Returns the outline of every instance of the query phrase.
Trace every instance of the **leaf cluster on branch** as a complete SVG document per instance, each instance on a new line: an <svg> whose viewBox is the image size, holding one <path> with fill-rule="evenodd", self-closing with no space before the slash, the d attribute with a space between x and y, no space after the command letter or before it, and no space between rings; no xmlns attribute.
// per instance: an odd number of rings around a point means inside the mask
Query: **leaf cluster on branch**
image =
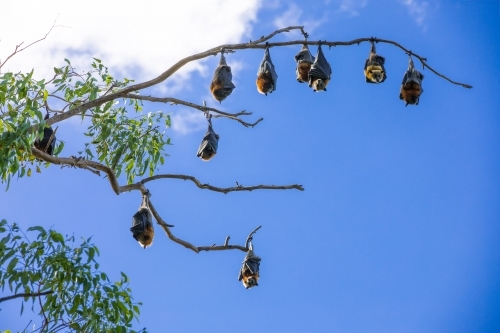
<svg viewBox="0 0 500 333"><path fill-rule="evenodd" d="M29 237L15 224L10 225L4 219L0 223L0 287L2 291L8 290L11 294L0 298L0 307L7 301L21 299L21 315L25 305L31 305L32 312L37 307L42 322L38 325L34 325L32 332L137 332L131 328L133 319L137 319L140 312L139 308L141 304L133 301L127 275L121 273L120 281L112 283L105 272L100 271L96 258L99 254L98 248L87 239L83 239L80 244L76 245L74 236L66 237L51 229L47 230L40 226L32 227L26 230L35 237ZM143 329L139 332L147 332Z"/></svg>

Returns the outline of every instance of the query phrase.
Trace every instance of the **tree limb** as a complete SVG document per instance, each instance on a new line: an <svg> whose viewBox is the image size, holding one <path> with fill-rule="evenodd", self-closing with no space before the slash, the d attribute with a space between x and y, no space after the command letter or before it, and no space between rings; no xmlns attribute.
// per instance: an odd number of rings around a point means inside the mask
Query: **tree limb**
<svg viewBox="0 0 500 333"><path fill-rule="evenodd" d="M140 100L144 100L154 102L169 103L182 105L193 108L205 113L209 111L220 114L213 117L216 118L223 117L238 121L239 122L246 127L253 127L263 120L263 118L258 119L255 123L251 124L244 121L237 117L244 115L251 115L252 112L243 111L236 113L228 113L221 111L217 109L195 104L174 98L168 97L160 97L146 96L134 94L127 94L127 98Z"/></svg>
<svg viewBox="0 0 500 333"><path fill-rule="evenodd" d="M47 295L53 293L53 291L51 290L49 291L34 293L24 293L16 294L9 296L1 298L0 299L0 303L6 301L17 298L26 297L34 297Z"/></svg>
<svg viewBox="0 0 500 333"><path fill-rule="evenodd" d="M217 55L222 49L227 50L258 49L264 49L267 47L276 47L305 44L310 45L346 46L366 42L372 41L391 44L414 56L420 60L423 66L429 68L432 72L454 84L462 86L466 88L471 88L472 86L454 81L437 72L426 63L426 59L412 52L408 49L393 41L371 37L367 38L360 38L345 42L340 41L336 42L299 40L285 42L265 43L277 34L294 30L300 30L303 34L303 26L290 26L276 31L255 41L247 43L221 45L200 53L192 55L180 60L164 72L152 80L126 87L119 91L105 96L102 96L94 100L72 108L63 114L56 115L46 121L49 126L64 120L115 99L124 98L130 93L139 91L161 83L167 79L185 65L190 62L208 57Z"/></svg>
<svg viewBox="0 0 500 333"><path fill-rule="evenodd" d="M298 184L282 186L268 185L259 185L246 187L241 185L237 183L237 187L221 188L217 187L207 184L202 184L199 180L192 176L187 175L171 174L162 174L149 177L144 179L140 181L141 185L151 181L159 179L176 179L189 180L196 184L200 189L208 189L216 192L220 192L226 194L229 192L240 191L250 191L260 189L279 189L283 190L290 189L296 189L302 191L304 190L303 186Z"/></svg>
<svg viewBox="0 0 500 333"><path fill-rule="evenodd" d="M106 173L111 186L114 192L118 195L121 193L139 189L142 192L143 185L148 182L159 179L177 179L190 180L196 184L199 188L227 194L228 192L243 191L249 191L261 189L283 190L292 189L304 190L303 186L298 184L281 186L269 185L259 185L246 187L239 184L235 187L223 188L217 187L207 184L202 184L199 180L192 176L187 175L169 174L161 174L146 178L134 184L130 184L122 186L119 185L114 171L110 168L100 163L79 157L70 157L68 158L52 156L32 146L32 155L42 160L48 162L58 165L65 165L89 170L95 174L100 175L99 171Z"/></svg>

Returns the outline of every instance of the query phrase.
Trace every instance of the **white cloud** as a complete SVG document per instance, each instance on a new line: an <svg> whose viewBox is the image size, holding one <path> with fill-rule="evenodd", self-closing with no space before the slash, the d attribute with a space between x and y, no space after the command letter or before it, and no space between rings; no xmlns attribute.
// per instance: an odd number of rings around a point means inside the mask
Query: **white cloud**
<svg viewBox="0 0 500 333"><path fill-rule="evenodd" d="M409 15L410 15L418 26L426 30L427 26L425 21L428 19L429 13L431 9L431 5L429 1L415 0L400 0L401 3L408 8ZM437 2L433 4L437 8L438 4Z"/></svg>
<svg viewBox="0 0 500 333"><path fill-rule="evenodd" d="M262 0L231 1L215 0L191 1L163 1L151 0L133 1L89 0L84 3L74 0L2 0L2 17L0 21L0 60L5 60L19 42L29 43L43 37L57 17L56 25L63 26L54 29L45 41L40 42L12 58L2 70L28 71L35 67L35 77L48 77L53 75L53 67L63 65L63 58L69 58L76 69L82 71L90 68L92 57L100 58L113 74L133 78L138 82L155 77L182 58L224 43L234 43L251 37L251 25L255 19ZM177 86L183 83L193 71L206 71L202 61L185 65L172 79Z"/></svg>
<svg viewBox="0 0 500 333"><path fill-rule="evenodd" d="M360 16L360 10L364 8L368 3L368 0L326 0L326 4L332 3L332 2L338 7L336 11L334 12L338 13L342 13L346 14L350 17Z"/></svg>
<svg viewBox="0 0 500 333"><path fill-rule="evenodd" d="M203 113L199 111L195 110L184 109L178 112L176 112L171 114L172 131L173 130L178 133L183 135L187 134L204 129L206 130L207 125L207 121Z"/></svg>
<svg viewBox="0 0 500 333"><path fill-rule="evenodd" d="M347 14L352 17L360 15L359 11L364 8L367 4L369 0L341 0L339 4L339 11Z"/></svg>

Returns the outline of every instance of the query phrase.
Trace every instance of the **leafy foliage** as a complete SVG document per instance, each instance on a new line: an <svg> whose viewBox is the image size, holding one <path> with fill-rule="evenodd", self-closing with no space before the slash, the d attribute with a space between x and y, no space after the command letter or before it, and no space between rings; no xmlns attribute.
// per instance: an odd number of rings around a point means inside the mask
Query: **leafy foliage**
<svg viewBox="0 0 500 333"><path fill-rule="evenodd" d="M21 315L24 310L24 305L30 303L33 311L37 302L40 306L39 315L43 323L34 331L43 332L137 332L131 329L133 319L138 317L140 303L134 303L128 285L128 277L122 272L120 281L111 283L106 273L98 271L99 265L96 260L99 252L97 247L84 239L79 246L74 246L75 236L64 238L60 233L37 226L29 228L29 232L35 233L36 239L32 241L14 224L10 225L3 219L0 223L0 258L0 286L3 292L6 288L15 295L26 294L22 296ZM0 304L8 298L0 298ZM144 328L139 332L147 332ZM40 296L41 292L47 295Z"/></svg>
<svg viewBox="0 0 500 333"><path fill-rule="evenodd" d="M1 181L9 184L12 176L22 177L26 175L30 176L32 166L36 165L36 171L40 172L40 163L31 154L31 148L36 138L42 138L45 125L42 109L52 113L58 113L69 110L126 87L132 81L125 78L121 81L114 79L99 59L94 58L92 65L93 69L83 74L76 73L69 60L65 59L66 65L60 68L54 67L55 76L49 81L33 79L33 71L27 74L7 72L0 75L0 171ZM81 152L86 159L96 160L113 169L118 177L123 171L130 184L136 176L141 176L148 171L151 176L159 165L165 162L166 153L164 147L170 143L170 138L166 138L160 126L170 127L170 117L162 112L142 114L142 106L139 101L132 99L123 99L120 107L120 101L110 101L81 113L82 123L86 116L91 118L91 123L84 134L89 138ZM64 149L64 142L59 140L53 155L58 155ZM48 104L60 107L59 111L50 108ZM130 116L129 111L139 114L134 117Z"/></svg>

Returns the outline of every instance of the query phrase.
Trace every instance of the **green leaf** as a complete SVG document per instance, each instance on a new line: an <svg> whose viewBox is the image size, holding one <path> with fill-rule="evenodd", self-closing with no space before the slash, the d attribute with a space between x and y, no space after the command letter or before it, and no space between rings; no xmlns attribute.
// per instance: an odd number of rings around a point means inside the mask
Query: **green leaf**
<svg viewBox="0 0 500 333"><path fill-rule="evenodd" d="M7 272L11 272L17 264L19 260L16 256L15 258L12 259L7 267Z"/></svg>

